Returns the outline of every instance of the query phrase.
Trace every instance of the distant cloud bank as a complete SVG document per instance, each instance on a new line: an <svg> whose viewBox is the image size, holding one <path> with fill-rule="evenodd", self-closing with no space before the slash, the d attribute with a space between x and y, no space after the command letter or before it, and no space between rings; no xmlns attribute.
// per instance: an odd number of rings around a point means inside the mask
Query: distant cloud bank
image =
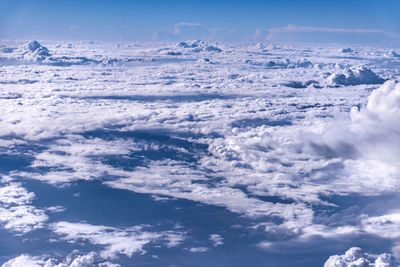
<svg viewBox="0 0 400 267"><path fill-rule="evenodd" d="M157 30L153 35L153 40L178 40L197 39L215 41L232 41L255 42L289 43L304 42L323 42L373 44L379 44L396 45L400 44L400 33L389 32L378 29L362 29L319 27L294 25L290 24L286 26L267 29L258 28L251 33L246 34L240 33L235 29L215 28L209 28L199 23L187 22L180 22L170 27Z"/></svg>

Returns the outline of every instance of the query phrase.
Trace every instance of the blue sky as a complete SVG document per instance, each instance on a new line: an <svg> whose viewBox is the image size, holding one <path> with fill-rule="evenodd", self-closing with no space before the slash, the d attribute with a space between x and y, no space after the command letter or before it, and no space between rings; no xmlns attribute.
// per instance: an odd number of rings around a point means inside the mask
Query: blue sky
<svg viewBox="0 0 400 267"><path fill-rule="evenodd" d="M298 41L329 42L391 43L398 46L400 38L400 0L354 0L318 1L314 0L298 1L291 0L268 1L243 1L229 0L211 1L207 0L197 1L159 1L85 0L0 0L0 38L21 39L58 39L105 40L140 40L169 39L207 39L219 41L267 41L276 42L283 41L294 42Z"/></svg>

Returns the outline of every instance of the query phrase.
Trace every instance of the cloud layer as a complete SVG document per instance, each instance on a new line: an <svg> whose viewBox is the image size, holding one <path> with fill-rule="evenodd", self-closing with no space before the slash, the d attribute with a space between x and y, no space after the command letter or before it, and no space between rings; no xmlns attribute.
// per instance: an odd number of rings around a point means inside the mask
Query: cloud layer
<svg viewBox="0 0 400 267"><path fill-rule="evenodd" d="M3 89L0 93L0 157L2 181L0 185L0 221L7 234L35 243L34 235L46 236L40 247L59 247L62 252L50 250L47 256L23 248L6 256L10 263L31 262L39 265L50 260L56 264L71 264L75 261L101 263L109 261L120 263L123 259L147 257L146 261L162 262L166 255L184 253L198 259L241 244L255 249L249 252L276 255L288 251L299 253L314 251L319 257L312 262L323 262L321 247L334 251L369 242L384 245L383 249L398 257L399 235L392 234L399 225L397 206L399 185L398 154L399 85L395 81L399 74L399 60L389 49L377 48L330 46L292 47L261 44L233 45L203 41L186 41L171 44L52 42L9 43L1 56L0 83ZM201 29L198 24L180 24L169 33L176 36ZM34 55L41 46L49 51L42 59ZM79 253L66 259L72 249L79 249ZM47 195L51 195L52 205L47 205Z"/></svg>

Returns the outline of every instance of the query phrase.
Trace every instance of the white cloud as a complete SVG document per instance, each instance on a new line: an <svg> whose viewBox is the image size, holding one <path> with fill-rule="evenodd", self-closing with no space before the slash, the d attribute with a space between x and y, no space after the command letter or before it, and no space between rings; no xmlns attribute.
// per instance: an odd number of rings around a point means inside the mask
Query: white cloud
<svg viewBox="0 0 400 267"><path fill-rule="evenodd" d="M269 29L270 33L283 32L329 32L350 33L375 33L397 37L400 37L400 34L392 33L377 29L363 29L337 28L321 27L303 26L291 25L291 24L284 27L278 27Z"/></svg>
<svg viewBox="0 0 400 267"><path fill-rule="evenodd" d="M120 265L109 262L104 262L95 252L91 252L87 254L82 254L77 251L74 251L63 259L59 259L53 258L46 256L34 256L23 254L15 258L9 260L2 265L2 267L65 267L89 267L93 266L104 267L120 267Z"/></svg>
<svg viewBox="0 0 400 267"><path fill-rule="evenodd" d="M172 29L161 29L156 31L153 36L153 39L158 40L175 40L198 39L207 39L211 36L211 31L207 29L199 23L181 22L174 25Z"/></svg>
<svg viewBox="0 0 400 267"><path fill-rule="evenodd" d="M209 236L209 241L210 239L213 243L213 246L216 247L224 244L223 239L221 236L222 235L217 234L213 234Z"/></svg>
<svg viewBox="0 0 400 267"><path fill-rule="evenodd" d="M145 246L153 242L160 242L165 244L166 246L171 247L179 245L183 239L181 234L173 232L163 232L159 233L155 232L148 232L139 226L122 229L111 227L97 225L93 225L85 223L58 222L51 225L51 228L56 234L61 235L64 240L75 242L79 240L87 241L95 245L100 245L104 247L103 251L100 252L100 256L105 259L110 258L114 258L121 254L131 257L135 253L145 253Z"/></svg>
<svg viewBox="0 0 400 267"><path fill-rule="evenodd" d="M398 127L396 122L400 117L399 96L400 88L399 84L392 81L389 81L376 90L374 90L368 98L368 103L359 109L354 106L350 113L350 118L339 120L325 130L322 135L313 135L309 140L313 151L327 157L334 157L342 160L343 164L343 171L338 171L332 179L331 183L331 187L338 191L346 192L357 192L374 195L383 192L393 192L398 190L400 185L397 178L400 173L397 162L399 153L398 145L400 141L398 134Z"/></svg>
<svg viewBox="0 0 400 267"><path fill-rule="evenodd" d="M189 249L190 252L195 253L204 252L208 251L209 248L205 247L193 247Z"/></svg>
<svg viewBox="0 0 400 267"><path fill-rule="evenodd" d="M354 266L354 267L358 266L363 267L361 266L382 267L396 267L400 264L397 259L395 259L392 255L388 254L382 254L378 256L373 255L366 253L360 248L356 247L352 247L342 255L338 255L330 256L328 260L325 262L324 267L345 267Z"/></svg>
<svg viewBox="0 0 400 267"><path fill-rule="evenodd" d="M238 39L238 36L235 36L236 30L232 29L218 28L208 28L203 25L199 23L185 22L181 22L174 25L170 28L166 28L157 30L153 35L153 40L181 40L197 40L220 41L228 41L234 39Z"/></svg>
<svg viewBox="0 0 400 267"><path fill-rule="evenodd" d="M44 224L48 219L47 215L45 214L43 210L34 207L30 205L24 205L20 206L13 206L6 208L0 207L0 222L5 223L3 227L7 229L23 233L26 233L35 229L39 228L43 228Z"/></svg>
<svg viewBox="0 0 400 267"><path fill-rule="evenodd" d="M374 43L379 43L383 44L388 41L394 44L400 39L400 33L389 32L378 29L367 29L357 28L353 29L349 28L339 28L321 27L290 25L283 27L277 27L269 29L268 33L265 38L268 41L286 41L290 40L293 41L306 42L308 37L311 41L322 42L355 42L361 43L365 42ZM367 39L363 39L364 37L368 37Z"/></svg>
<svg viewBox="0 0 400 267"><path fill-rule="evenodd" d="M21 267L26 266L37 267L41 267L45 265L47 263L43 260L42 260L38 257L32 257L28 255L22 254L24 255L21 255L8 261L1 266L4 267Z"/></svg>
<svg viewBox="0 0 400 267"><path fill-rule="evenodd" d="M3 205L7 205L8 206L13 204L17 205L21 205L29 203L35 198L35 194L33 192L29 192L23 187L22 187L20 183L8 183L10 184L5 184L1 187L0 188L0 201Z"/></svg>
<svg viewBox="0 0 400 267"><path fill-rule="evenodd" d="M383 84L385 80L370 69L366 66L359 66L354 69L346 69L344 73L337 73L332 75L328 77L328 81L333 85L342 85L347 86L351 85L370 84Z"/></svg>
<svg viewBox="0 0 400 267"><path fill-rule="evenodd" d="M69 28L70 31L73 31L79 28L79 26L77 25L70 25Z"/></svg>
<svg viewBox="0 0 400 267"><path fill-rule="evenodd" d="M400 226L400 212L393 212L388 214L377 216L364 218L361 223L364 231L385 238L389 239L400 240L400 234L398 230Z"/></svg>
<svg viewBox="0 0 400 267"><path fill-rule="evenodd" d="M33 192L29 192L18 183L10 183L8 184L2 184L0 188L0 222L3 223L3 227L6 229L21 233L26 233L35 229L43 227L48 218L44 211L31 205L32 200L36 197Z"/></svg>
<svg viewBox="0 0 400 267"><path fill-rule="evenodd" d="M312 211L302 204L285 204L266 202L248 196L241 190L225 186L210 187L202 183L195 182L209 179L201 172L192 170L189 166L173 161L165 161L163 162L153 163L148 167L139 167L134 171L130 172L128 178L122 178L117 180L105 182L108 185L115 188L131 190L135 192L165 195L173 197L187 199L213 205L223 206L234 212L241 213L250 217L257 217L278 216L290 221L295 225L299 224L302 225L310 223L312 216Z"/></svg>
<svg viewBox="0 0 400 267"><path fill-rule="evenodd" d="M203 28L202 24L196 23L181 22L174 25L174 35L185 34L183 33L197 31L204 29Z"/></svg>
<svg viewBox="0 0 400 267"><path fill-rule="evenodd" d="M387 209L377 215L378 208L358 212L349 220L349 214L334 210L332 217L321 219L315 207L329 210L334 207L339 210L350 203L333 204L332 196L339 194L345 199L355 193L360 197L398 191L398 89L396 84L390 83L373 92L366 107L347 112L353 105L364 101L374 85L345 86L340 88L327 88L325 83L330 74L358 66L361 60L375 63L374 73L386 77L398 77L396 57L387 58L388 50L375 48L352 48L360 59L341 54L339 47L278 47L259 45L225 45L222 53L197 52L177 45L123 44L115 51L116 44L91 44L74 42L71 50L50 41L46 46L57 56L84 56L89 60L112 55L119 63L82 65L66 67L24 62L19 59L24 50L6 54L14 63L2 68L0 74L2 85L0 112L2 116L0 123L0 152L12 161L22 155L33 159L28 167L16 167L6 174L7 183L0 190L1 209L4 226L23 232L42 227L47 219L45 212L31 204L34 194L11 182L20 179L36 179L50 184L63 185L79 180L99 180L112 187L148 194L189 200L222 207L240 215L249 223L256 219L254 227L242 228L256 233L267 240L262 244L271 249L280 242L313 245L315 239L342 241L348 237L367 235L397 243L397 235L388 235L399 224ZM177 246L183 239L182 234L173 232L153 233L145 229L140 230L62 222L51 225L53 230L63 239L72 242L82 241L99 246L104 257L141 253L146 247L158 242L167 247ZM313 79L323 87L291 88L281 85L292 80L304 83ZM180 34L197 29L198 25L181 24L168 32ZM208 237L209 249L224 242L221 236L214 234ZM167 49L182 52L178 59L160 52ZM33 76L38 81L31 84L17 82ZM302 133L313 131L312 139L302 138ZM43 210L63 212L63 207L54 207ZM311 139L317 145L305 150ZM309 61L308 67L301 66Z"/></svg>

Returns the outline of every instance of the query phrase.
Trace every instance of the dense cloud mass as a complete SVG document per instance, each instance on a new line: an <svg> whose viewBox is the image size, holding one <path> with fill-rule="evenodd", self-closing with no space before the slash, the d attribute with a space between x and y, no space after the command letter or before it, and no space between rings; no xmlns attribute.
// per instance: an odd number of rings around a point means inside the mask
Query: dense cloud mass
<svg viewBox="0 0 400 267"><path fill-rule="evenodd" d="M371 255L366 253L361 249L357 247L351 248L342 255L336 255L332 256L325 262L324 267L345 267L354 266L366 267L370 266L377 267L397 267L400 263L390 254L381 254L377 256L375 255Z"/></svg>
<svg viewBox="0 0 400 267"><path fill-rule="evenodd" d="M398 133L399 129L396 122L400 119L400 113L399 96L400 88L399 84L393 81L388 81L384 85L373 91L368 98L368 102L360 107L352 107L348 118L336 121L319 136L313 136L309 142L310 146L314 153L318 153L327 158L337 159L340 158L343 163L343 173L337 177L341 182L349 185L347 191L360 190L354 187L357 183L357 187L362 186L364 193L377 194L380 192L391 191L396 192L399 187L398 179L400 172L396 163L398 159L400 139Z"/></svg>
<svg viewBox="0 0 400 267"><path fill-rule="evenodd" d="M342 85L346 86L350 85L371 84L382 84L385 80L377 75L373 71L368 68L364 66L359 66L358 68L354 69L349 68L344 71L346 72L331 75L328 79L334 85Z"/></svg>
<svg viewBox="0 0 400 267"><path fill-rule="evenodd" d="M72 253L60 262L59 260L53 258L39 257L35 256L31 256L24 254L17 257L8 261L1 266L4 267L21 267L25 266L34 267L88 267L92 266L101 267L120 267L121 265L109 262L99 262L98 257L95 252L91 252L86 255L81 255L76 253Z"/></svg>
<svg viewBox="0 0 400 267"><path fill-rule="evenodd" d="M389 266L400 255L399 214L399 152L400 87L398 82L400 61L390 49L362 47L315 46L297 47L256 44L245 45L189 40L173 43L38 42L5 42L0 51L0 211L1 238L14 241L0 259L3 266L129 266L133 264L172 265L187 265L187 260L208 264L212 260L223 265L240 266L241 262L223 256L226 251L233 251L241 258L253 261L255 266L263 266L268 256L273 266L322 266L329 254L356 246L367 250L351 249L344 255L331 257L324 266ZM179 25L172 34L178 34L199 25ZM379 255L383 250L392 253Z"/></svg>

